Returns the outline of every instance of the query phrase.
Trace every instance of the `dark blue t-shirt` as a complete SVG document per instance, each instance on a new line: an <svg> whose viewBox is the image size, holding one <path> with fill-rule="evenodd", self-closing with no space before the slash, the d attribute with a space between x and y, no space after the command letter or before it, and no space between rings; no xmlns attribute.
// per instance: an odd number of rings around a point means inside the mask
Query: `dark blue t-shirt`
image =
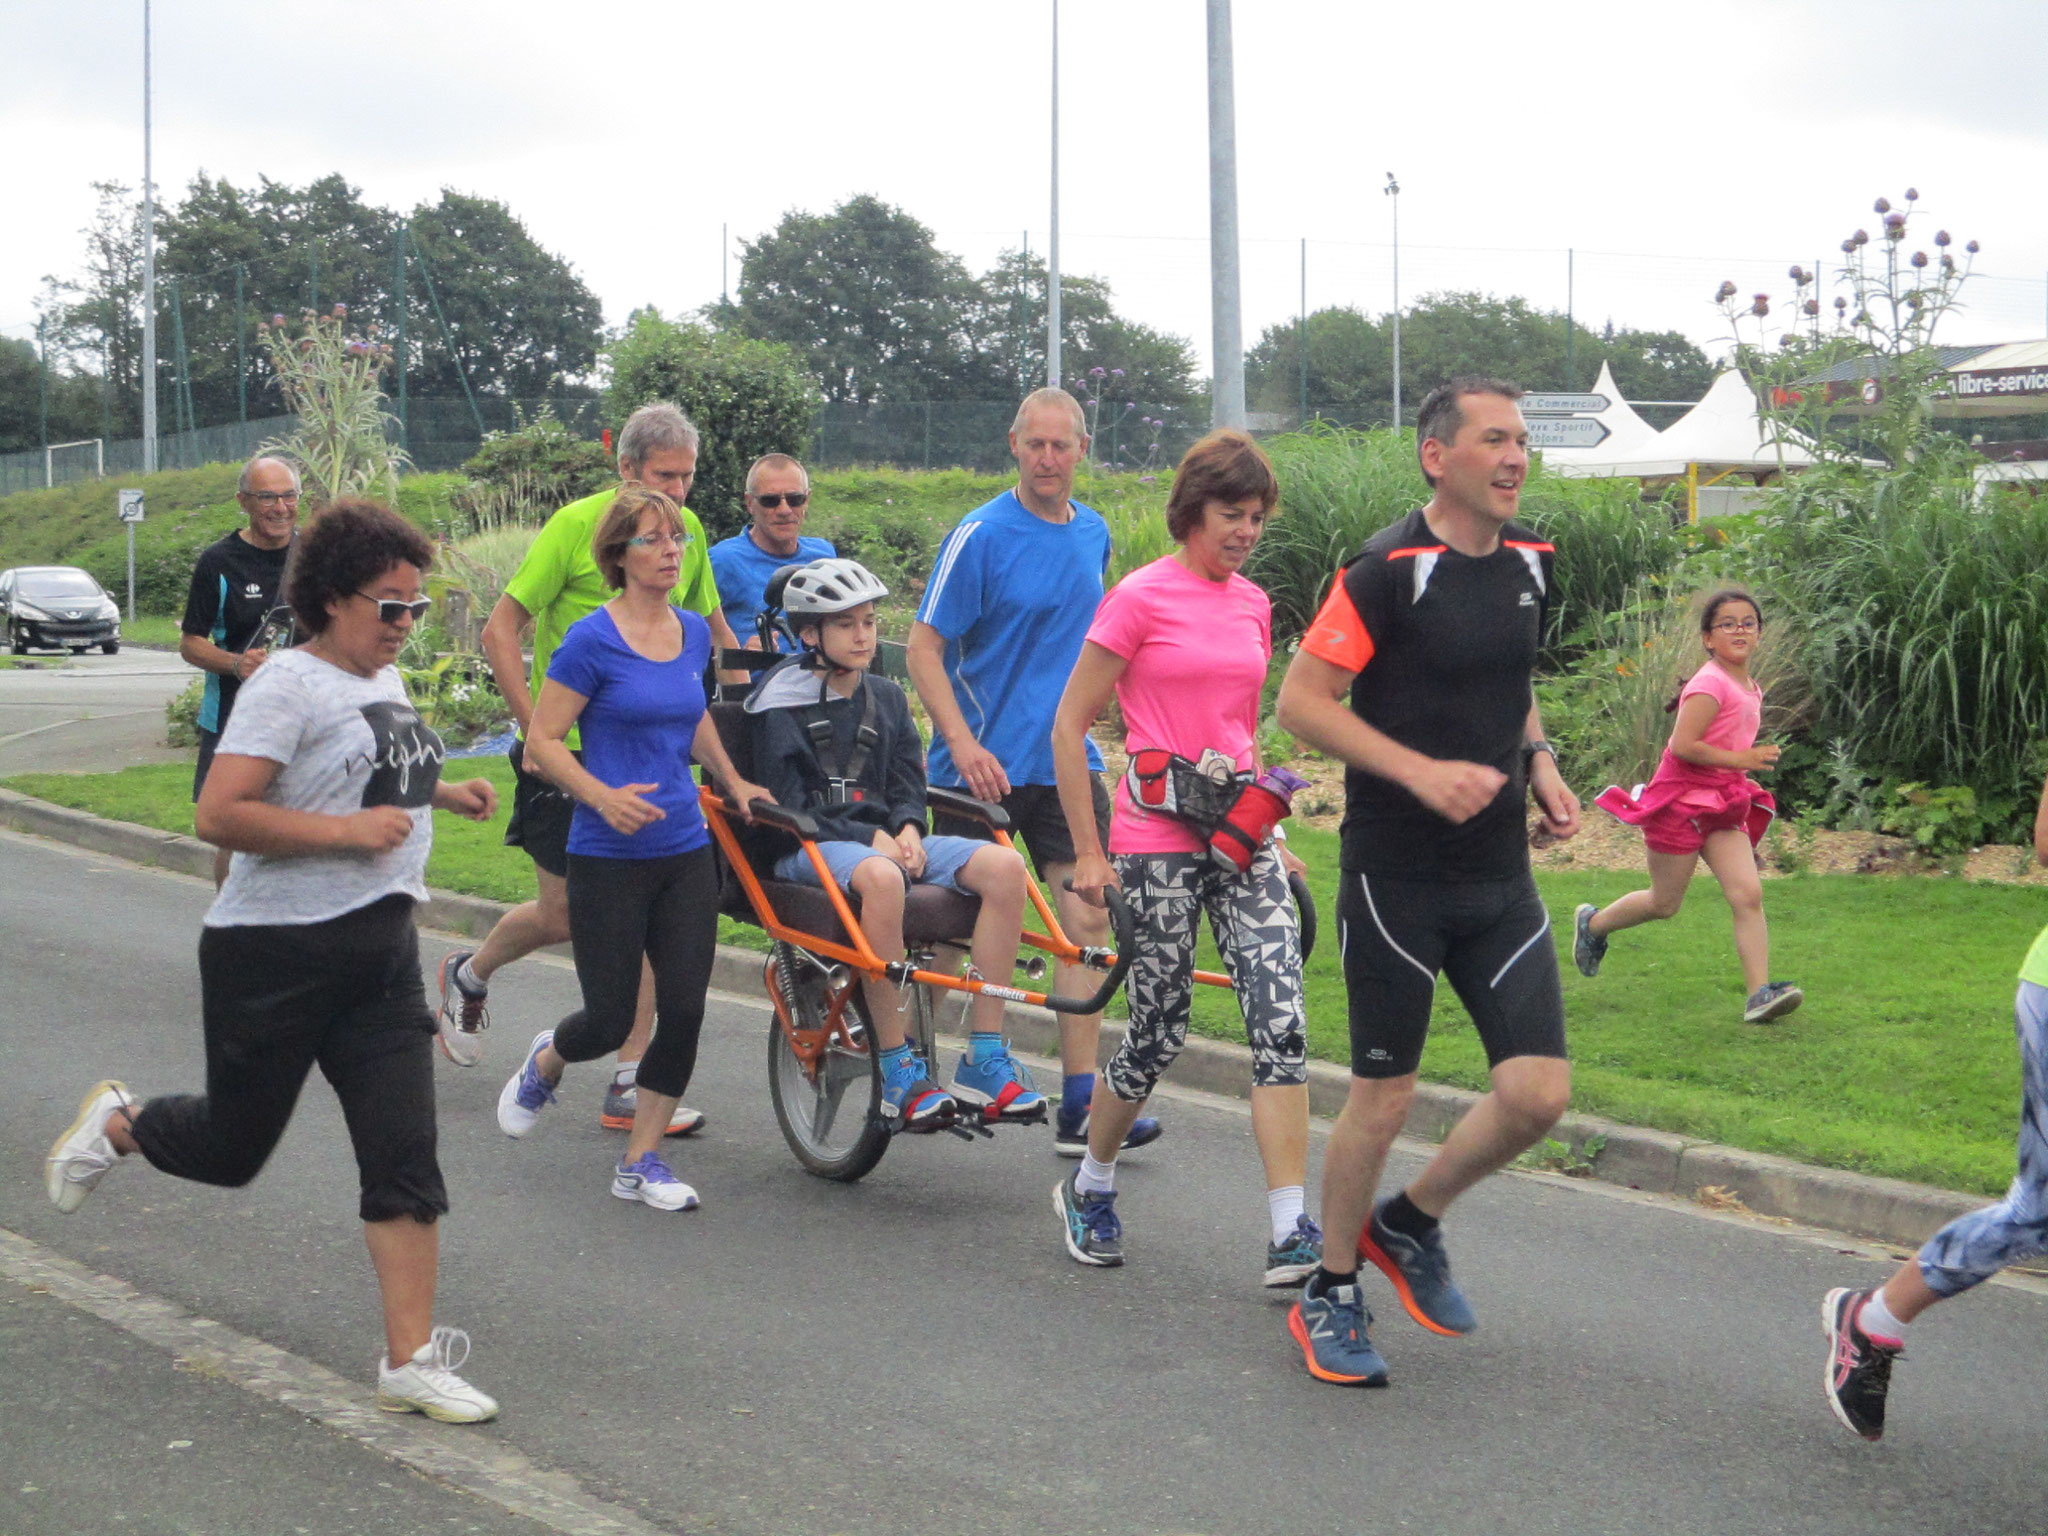
<svg viewBox="0 0 2048 1536"><path fill-rule="evenodd" d="M786 558L762 549L746 531L713 545L708 554L723 609L733 632L743 646L753 637L756 618L763 608L767 582L779 568L837 555L835 547L829 540L799 535L797 553ZM777 649L790 650L786 641L777 636Z"/></svg>
<svg viewBox="0 0 2048 1536"><path fill-rule="evenodd" d="M707 704L702 679L710 655L710 631L702 616L677 608L685 642L677 659L653 662L628 646L608 610L600 608L570 626L550 660L546 675L589 699L579 719L583 767L608 786L653 782L658 787L642 796L667 814L629 837L614 831L594 809L577 804L567 845L570 853L622 859L649 859L691 851L709 842L691 772L691 746Z"/></svg>

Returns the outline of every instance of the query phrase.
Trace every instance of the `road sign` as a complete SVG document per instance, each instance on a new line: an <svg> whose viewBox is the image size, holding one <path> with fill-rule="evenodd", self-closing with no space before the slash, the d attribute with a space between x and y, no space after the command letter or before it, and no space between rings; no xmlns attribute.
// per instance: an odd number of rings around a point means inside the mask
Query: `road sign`
<svg viewBox="0 0 2048 1536"><path fill-rule="evenodd" d="M120 520L125 523L139 523L145 519L145 497L142 490L122 489L117 492L119 513Z"/></svg>
<svg viewBox="0 0 2048 1536"><path fill-rule="evenodd" d="M1529 446L1536 449L1559 448L1594 448L1612 434L1605 423L1591 417L1577 416L1556 416L1552 417L1538 417L1528 420Z"/></svg>
<svg viewBox="0 0 2048 1536"><path fill-rule="evenodd" d="M1578 394L1570 393L1531 394L1523 395L1519 403L1524 415L1560 415L1597 414L1606 410L1611 403L1608 397L1595 393Z"/></svg>

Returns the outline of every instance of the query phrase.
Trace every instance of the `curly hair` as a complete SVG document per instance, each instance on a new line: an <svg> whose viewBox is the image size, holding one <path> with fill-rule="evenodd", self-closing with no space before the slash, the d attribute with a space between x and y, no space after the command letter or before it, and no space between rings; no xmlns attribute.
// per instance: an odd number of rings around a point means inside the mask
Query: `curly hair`
<svg viewBox="0 0 2048 1536"><path fill-rule="evenodd" d="M627 547L638 531L642 515L651 510L659 514L666 530L684 542L689 536L675 502L667 496L638 483L627 483L616 493L593 533L592 555L607 586L621 591L625 584L623 564Z"/></svg>
<svg viewBox="0 0 2048 1536"><path fill-rule="evenodd" d="M1166 506L1167 532L1177 542L1185 542L1202 524L1208 502L1214 501L1231 505L1256 496L1269 516L1279 502L1279 484L1269 458L1253 439L1241 430L1216 429L1195 442L1186 452L1176 471Z"/></svg>
<svg viewBox="0 0 2048 1536"><path fill-rule="evenodd" d="M301 628L308 634L321 634L330 623L329 604L354 593L400 563L411 564L423 573L432 566L433 547L425 535L390 509L368 500L344 499L331 504L297 539L283 593Z"/></svg>

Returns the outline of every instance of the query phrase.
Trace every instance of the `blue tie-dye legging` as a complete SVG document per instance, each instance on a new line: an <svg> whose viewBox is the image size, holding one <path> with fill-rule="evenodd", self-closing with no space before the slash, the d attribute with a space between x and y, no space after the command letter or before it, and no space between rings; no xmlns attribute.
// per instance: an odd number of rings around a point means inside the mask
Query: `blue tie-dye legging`
<svg viewBox="0 0 2048 1536"><path fill-rule="evenodd" d="M2017 1148L2019 1168L2004 1200L1954 1220L1930 1238L1917 1255L1920 1271L1929 1288L1942 1297L1954 1296L1978 1284L2013 1263L2048 1252L2048 988L2022 980L2015 1002L2016 1027L2023 1066L2023 1092Z"/></svg>

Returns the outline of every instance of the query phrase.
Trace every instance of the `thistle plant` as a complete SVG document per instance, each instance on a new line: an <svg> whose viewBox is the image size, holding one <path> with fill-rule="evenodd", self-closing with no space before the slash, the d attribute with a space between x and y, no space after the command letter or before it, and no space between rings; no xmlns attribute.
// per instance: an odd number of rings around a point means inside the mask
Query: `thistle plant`
<svg viewBox="0 0 2048 1536"><path fill-rule="evenodd" d="M337 303L325 315L306 309L294 329L281 313L259 323L258 331L288 408L297 418L290 434L264 443L260 451L287 457L300 466L306 493L315 512L348 495L370 495L395 502L399 470L410 460L391 438L397 421L385 411L380 376L393 360L393 350L370 335L353 336L347 333L347 305Z"/></svg>

